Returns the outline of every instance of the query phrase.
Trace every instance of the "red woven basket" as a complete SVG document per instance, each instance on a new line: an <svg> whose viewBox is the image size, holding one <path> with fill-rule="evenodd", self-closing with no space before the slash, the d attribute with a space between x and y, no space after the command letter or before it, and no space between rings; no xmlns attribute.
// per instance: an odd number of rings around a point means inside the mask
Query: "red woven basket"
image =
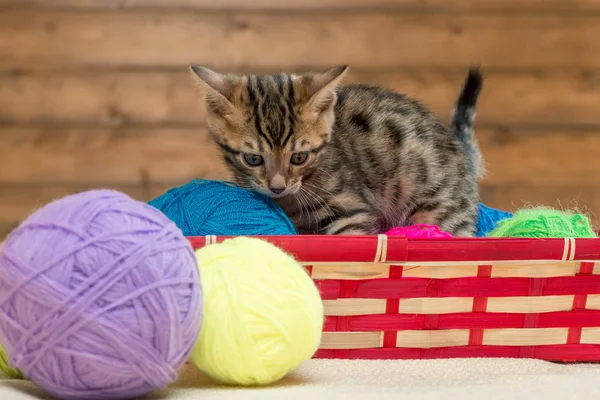
<svg viewBox="0 0 600 400"><path fill-rule="evenodd" d="M395 236L278 236L262 237L291 254L303 264L320 289L326 312L324 332L317 358L372 359L419 359L473 357L535 358L556 361L600 361L600 239L462 239L418 240ZM210 236L188 238L195 248L222 241L227 238Z"/></svg>

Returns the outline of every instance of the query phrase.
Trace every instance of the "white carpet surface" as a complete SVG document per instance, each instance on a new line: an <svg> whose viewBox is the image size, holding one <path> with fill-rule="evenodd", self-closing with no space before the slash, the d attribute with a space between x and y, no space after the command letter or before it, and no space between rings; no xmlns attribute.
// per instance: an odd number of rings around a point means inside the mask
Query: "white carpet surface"
<svg viewBox="0 0 600 400"><path fill-rule="evenodd" d="M154 393L148 399L172 399L185 400L189 399L250 400L335 400L400 400L404 399L417 400L449 399L471 400L494 400L499 399L522 400L600 400L600 364L585 364L563 365L534 360L488 359L457 359L452 360L394 361L362 361L310 360L278 384L267 388L233 388L216 386L190 366L186 366L181 373L179 381L167 390ZM0 400L49 399L31 383L0 378Z"/></svg>

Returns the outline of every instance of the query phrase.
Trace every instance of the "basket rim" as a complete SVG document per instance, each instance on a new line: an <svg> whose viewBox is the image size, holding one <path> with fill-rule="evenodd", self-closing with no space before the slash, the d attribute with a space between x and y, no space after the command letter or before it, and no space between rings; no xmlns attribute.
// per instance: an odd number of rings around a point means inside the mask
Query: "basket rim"
<svg viewBox="0 0 600 400"><path fill-rule="evenodd" d="M375 262L397 264L408 262L473 262L481 264L503 261L567 261L596 262L600 261L600 238L465 238L411 239L401 236L371 235L267 235L263 236L249 235L238 235L266 240L295 256L300 261L308 263L313 262ZM187 238L194 249L231 239L238 236L208 236L188 236Z"/></svg>

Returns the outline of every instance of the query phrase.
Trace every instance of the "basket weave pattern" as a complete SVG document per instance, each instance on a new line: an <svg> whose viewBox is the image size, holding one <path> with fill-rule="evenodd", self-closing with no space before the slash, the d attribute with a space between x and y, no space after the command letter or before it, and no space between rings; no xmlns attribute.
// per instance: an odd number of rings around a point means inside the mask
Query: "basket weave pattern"
<svg viewBox="0 0 600 400"><path fill-rule="evenodd" d="M466 239L416 240L380 235L376 236L284 236L262 237L292 255L303 264L319 288L325 305L326 319L321 346L315 357L322 358L389 359L421 359L467 357L492 357L535 358L557 361L600 361L600 239ZM189 238L195 248L222 241L225 237Z"/></svg>

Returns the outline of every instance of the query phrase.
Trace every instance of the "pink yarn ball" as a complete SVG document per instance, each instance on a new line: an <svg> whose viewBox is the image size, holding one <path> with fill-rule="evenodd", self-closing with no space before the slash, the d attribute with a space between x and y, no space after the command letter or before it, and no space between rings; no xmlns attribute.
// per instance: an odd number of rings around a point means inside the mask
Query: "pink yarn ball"
<svg viewBox="0 0 600 400"><path fill-rule="evenodd" d="M397 227L393 228L386 233L386 235L400 235L410 239L420 239L443 238L452 238L452 234L442 231L439 227L431 225L419 224L421 225L416 225L404 227Z"/></svg>

